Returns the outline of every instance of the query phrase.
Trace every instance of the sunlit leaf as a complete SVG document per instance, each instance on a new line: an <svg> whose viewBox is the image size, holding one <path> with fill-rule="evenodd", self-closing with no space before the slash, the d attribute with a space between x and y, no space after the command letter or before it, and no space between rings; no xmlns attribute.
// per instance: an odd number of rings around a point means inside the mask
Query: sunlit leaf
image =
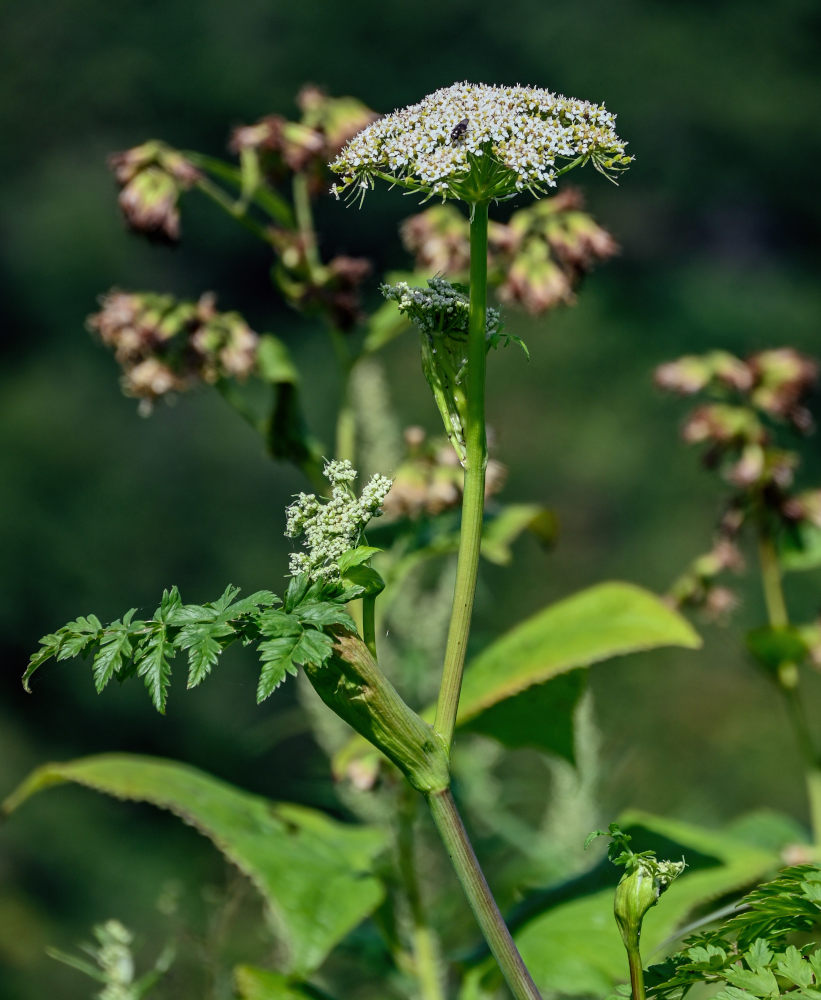
<svg viewBox="0 0 821 1000"><path fill-rule="evenodd" d="M386 832L370 827L345 825L309 808L273 802L241 790L193 768L170 761L130 755L103 755L37 768L2 805L6 816L37 792L63 782L74 782L118 798L147 802L171 812L209 838L226 857L248 876L264 899L271 927L287 952L286 972L303 976L319 966L332 948L380 903L385 890L373 873L373 860L386 846Z"/></svg>

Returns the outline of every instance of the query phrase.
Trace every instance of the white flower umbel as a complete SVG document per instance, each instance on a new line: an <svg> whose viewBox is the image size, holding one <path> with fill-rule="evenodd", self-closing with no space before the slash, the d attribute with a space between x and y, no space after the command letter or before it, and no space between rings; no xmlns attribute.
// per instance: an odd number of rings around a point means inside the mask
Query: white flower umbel
<svg viewBox="0 0 821 1000"><path fill-rule="evenodd" d="M339 576L338 560L344 553L358 545L365 527L372 518L382 513L381 506L392 484L392 480L380 475L374 475L364 487L358 498L351 487L357 475L350 461L328 461L322 471L332 487L330 499L322 499L301 492L286 511L286 536L292 538L303 536L303 545L307 552L293 553L290 558L289 570L292 575L307 573L311 579L333 579Z"/></svg>
<svg viewBox="0 0 821 1000"><path fill-rule="evenodd" d="M332 190L336 196L347 189L363 194L379 178L425 193L474 203L506 198L526 189L538 197L556 185L556 178L574 165L590 162L607 176L626 168L632 158L625 153L625 144L614 130L615 117L602 105L554 94L544 89L524 86L505 87L463 82L439 90L415 104L382 117L352 138L329 166L343 178Z"/></svg>

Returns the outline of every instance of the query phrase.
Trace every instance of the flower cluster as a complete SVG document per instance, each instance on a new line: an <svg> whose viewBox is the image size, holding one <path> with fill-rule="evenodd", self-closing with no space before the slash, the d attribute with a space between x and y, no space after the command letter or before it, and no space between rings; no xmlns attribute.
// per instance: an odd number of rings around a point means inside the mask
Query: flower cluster
<svg viewBox="0 0 821 1000"><path fill-rule="evenodd" d="M350 461L328 461L322 472L331 485L331 497L324 501L311 494L300 493L286 511L286 537L293 538L304 537L303 544L307 552L291 553L289 568L291 574L307 573L312 579L339 577L338 560L344 553L358 545L368 521L382 513L382 505L392 485L392 480L377 474L365 484L358 498L352 488L357 475Z"/></svg>
<svg viewBox="0 0 821 1000"><path fill-rule="evenodd" d="M104 344L113 349L115 357L123 370L122 386L125 394L140 399L142 412L149 412L155 400L170 393L182 392L201 382L212 384L225 377L246 378L255 368L259 338L236 312L220 313L215 309L215 296L206 293L196 302L179 301L170 295L125 292L114 289L100 298L101 310L88 318L88 327L99 335Z"/></svg>
<svg viewBox="0 0 821 1000"><path fill-rule="evenodd" d="M539 315L559 305L573 303L575 288L596 263L612 257L618 250L616 242L584 209L582 194L574 188L566 188L559 193L513 213L507 223L490 222L488 232L488 279L503 302L519 305L532 315ZM444 204L431 207L407 219L400 229L404 245L415 257L417 270L439 273L461 280L466 277L469 265L469 224L464 215L454 205Z"/></svg>
<svg viewBox="0 0 821 1000"><path fill-rule="evenodd" d="M139 232L154 240L175 243L180 239L180 221L178 203L181 192L188 189L201 179L201 172L180 153L155 140L110 156L108 162L121 188L118 202L128 224L135 232Z"/></svg>
<svg viewBox="0 0 821 1000"><path fill-rule="evenodd" d="M352 186L363 193L379 178L397 182L414 191L472 202L506 198L526 189L536 196L555 186L558 175L575 163L592 162L601 172L610 173L625 168L632 158L625 154L625 144L615 132L614 117L601 105L557 95L543 89L525 86L502 87L463 82L438 90L418 103L382 117L354 137L329 166L343 178L332 190L336 195ZM563 170L558 164L568 161Z"/></svg>
<svg viewBox="0 0 821 1000"><path fill-rule="evenodd" d="M414 521L426 515L433 516L461 507L464 478L457 454L447 440L439 438L429 440L421 427L406 428L404 435L408 455L396 471L393 487L384 504L384 514L390 519L408 518ZM506 467L494 458L487 462L485 481L485 499L487 500L503 488L507 474Z"/></svg>
<svg viewBox="0 0 821 1000"><path fill-rule="evenodd" d="M427 281L428 289L409 285L405 280L394 285L382 284L379 289L385 297L396 302L400 311L417 326L422 333L431 336L449 335L461 339L467 338L469 314L469 297L464 286L454 284L441 277L433 277ZM487 338L494 342L500 336L502 325L499 311L491 307L487 309Z"/></svg>
<svg viewBox="0 0 821 1000"><path fill-rule="evenodd" d="M297 96L297 104L301 112L300 121L290 121L279 115L269 115L250 125L243 125L233 129L228 148L242 156L243 152L251 151L259 157L263 172L275 181L285 171L309 174L314 191L327 190L327 161L338 154L347 141L376 119L376 113L355 98L349 97L332 98L316 86L306 85Z"/></svg>

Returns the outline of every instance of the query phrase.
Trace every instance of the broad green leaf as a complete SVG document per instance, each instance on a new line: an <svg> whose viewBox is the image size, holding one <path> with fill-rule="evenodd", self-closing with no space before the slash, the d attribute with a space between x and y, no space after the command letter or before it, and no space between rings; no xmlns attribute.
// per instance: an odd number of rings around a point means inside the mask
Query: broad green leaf
<svg viewBox="0 0 821 1000"><path fill-rule="evenodd" d="M548 607L517 626L490 645L472 661L465 675L458 717L459 724L463 724L499 702L575 668L586 666L626 653L672 645L697 649L701 640L684 618L646 590L628 583L608 582L591 587Z"/></svg>
<svg viewBox="0 0 821 1000"><path fill-rule="evenodd" d="M574 730L574 711L585 689L586 675L584 670L578 669L554 678L551 682L538 685L524 693L501 701L460 725L465 731L479 733L495 738L508 748L537 747L571 762L575 761Z"/></svg>
<svg viewBox="0 0 821 1000"><path fill-rule="evenodd" d="M514 931L515 940L539 988L547 993L555 991L569 995L609 994L617 982L627 979L626 955L613 915L613 892L620 873L606 861L583 878L525 901L520 925ZM633 811L620 818L618 824L634 838L630 847L637 851L656 849L660 857L676 860L683 856L689 866L645 917L642 933L642 953L646 965L661 960L657 950L696 908L755 883L780 864L779 855L750 846L724 833Z"/></svg>
<svg viewBox="0 0 821 1000"><path fill-rule="evenodd" d="M504 743L509 736L513 746L530 745L567 756L573 734L568 732L566 714L579 698L578 682L560 676L569 672L623 654L665 646L699 647L701 640L686 620L650 592L629 583L609 582L591 587L545 608L495 641L469 663L465 673L456 725L492 735ZM344 775L352 762L371 753L363 740L353 740L334 758L335 773ZM517 713L526 721L519 732L514 724ZM427 708L422 717L432 722L434 707Z"/></svg>
<svg viewBox="0 0 821 1000"><path fill-rule="evenodd" d="M234 865L247 875L265 900L269 923L287 952L286 972L303 977L318 967L334 946L381 902L385 890L373 873L374 858L388 845L385 832L372 827L345 825L309 808L273 802L243 791L191 767L164 760L132 755L103 755L37 768L2 805L2 814L9 815L37 791L66 782L74 782L121 799L143 801L168 810L209 838Z"/></svg>
<svg viewBox="0 0 821 1000"><path fill-rule="evenodd" d="M277 972L261 969L247 965L241 965L234 968L234 978L235 988L238 1000L304 1000L316 995L304 991L298 983L294 983L288 977Z"/></svg>

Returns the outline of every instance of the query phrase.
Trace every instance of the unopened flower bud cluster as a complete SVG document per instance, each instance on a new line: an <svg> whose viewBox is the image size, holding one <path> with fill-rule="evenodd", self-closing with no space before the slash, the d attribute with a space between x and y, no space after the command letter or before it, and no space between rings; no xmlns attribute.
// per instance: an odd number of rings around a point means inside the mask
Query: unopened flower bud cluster
<svg viewBox="0 0 821 1000"><path fill-rule="evenodd" d="M344 553L358 545L365 527L372 518L382 513L382 505L393 481L382 475L375 475L365 484L359 497L355 495L352 486L358 474L349 461L328 461L322 473L332 486L330 499L322 500L311 494L300 493L286 511L286 537L293 538L303 537L305 552L293 553L290 558L289 570L292 575L306 573L313 579L333 579L339 576L338 560Z"/></svg>
<svg viewBox="0 0 821 1000"><path fill-rule="evenodd" d="M400 311L405 315L424 333L429 335L444 334L456 335L461 339L467 335L469 316L469 296L441 276L428 279L428 288L415 287L402 280L394 285L382 284L379 289L387 299L396 301ZM489 307L487 311L487 338L492 339L499 335L501 328L501 319L499 310Z"/></svg>
<svg viewBox="0 0 821 1000"><path fill-rule="evenodd" d="M362 191L373 185L374 177L394 177L414 190L471 201L505 197L526 189L537 195L556 185L559 161L590 160L604 172L625 168L632 158L625 154L625 144L615 132L614 117L601 105L554 94L544 89L525 86L502 87L462 82L439 90L415 104L380 118L352 139L330 166L342 176L342 183L331 190L336 194L355 184Z"/></svg>

